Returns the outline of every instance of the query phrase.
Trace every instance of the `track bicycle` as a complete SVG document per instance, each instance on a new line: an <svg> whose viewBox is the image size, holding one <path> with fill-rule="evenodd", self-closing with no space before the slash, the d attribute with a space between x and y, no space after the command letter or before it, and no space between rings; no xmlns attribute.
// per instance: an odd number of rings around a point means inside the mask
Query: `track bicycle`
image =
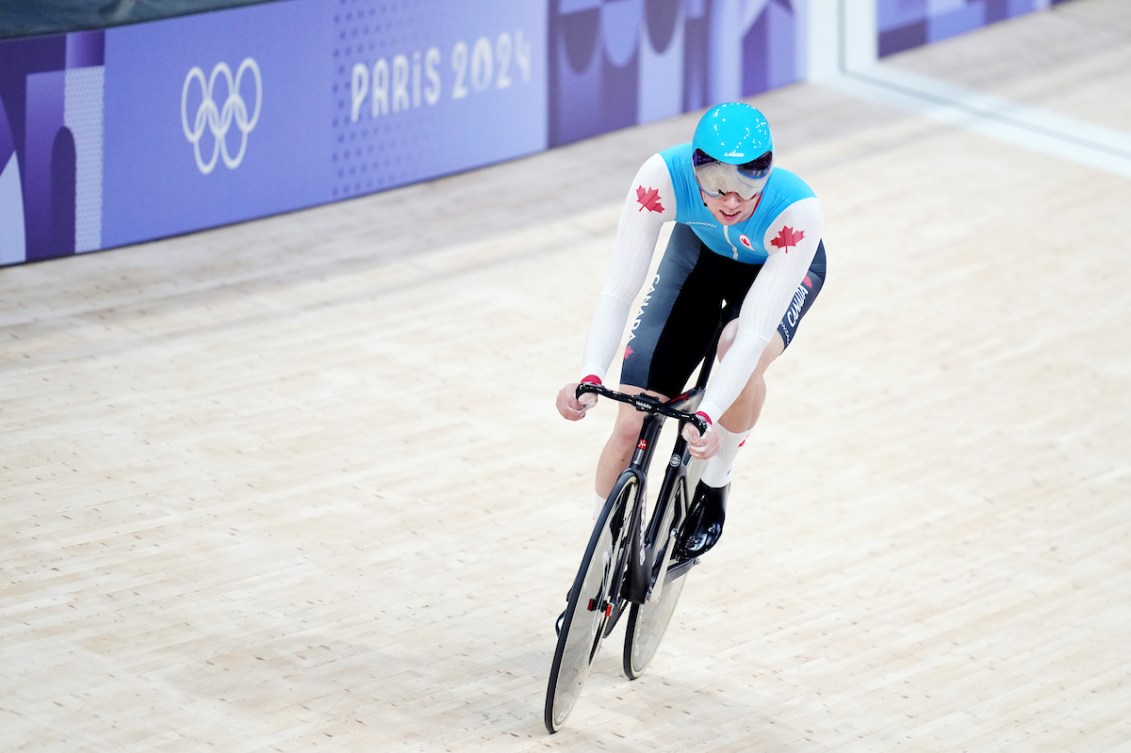
<svg viewBox="0 0 1131 753"><path fill-rule="evenodd" d="M618 477L597 518L567 601L552 662L544 708L544 724L551 734L560 729L576 703L604 637L610 634L625 610L629 611L622 660L623 672L631 680L641 676L654 656L669 623L690 569L700 560L680 558L676 546L688 513L698 463L693 463L681 430L663 473L658 496L649 516L647 508L647 475L662 427L667 417L694 424L702 435L708 429L704 419L693 414L702 398L715 353L713 346L703 362L694 388L666 402L648 395L628 395L597 384L581 383L576 395L591 393L629 404L646 414L634 452L627 468Z"/></svg>

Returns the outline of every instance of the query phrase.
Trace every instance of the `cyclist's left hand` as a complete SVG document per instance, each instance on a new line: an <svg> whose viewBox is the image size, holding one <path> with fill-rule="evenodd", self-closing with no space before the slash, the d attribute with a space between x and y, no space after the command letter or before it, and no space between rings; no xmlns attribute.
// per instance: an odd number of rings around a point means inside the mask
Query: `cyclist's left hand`
<svg viewBox="0 0 1131 753"><path fill-rule="evenodd" d="M706 434L700 435L698 430L692 423L684 424L682 435L688 442L688 447L691 455L698 459L706 459L711 457L719 451L721 446L721 439L713 427L708 427Z"/></svg>

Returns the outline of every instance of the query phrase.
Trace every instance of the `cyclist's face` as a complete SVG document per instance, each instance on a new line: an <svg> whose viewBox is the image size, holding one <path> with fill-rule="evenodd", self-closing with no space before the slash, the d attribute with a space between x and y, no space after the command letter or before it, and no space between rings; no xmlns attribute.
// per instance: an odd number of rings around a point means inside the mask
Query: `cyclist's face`
<svg viewBox="0 0 1131 753"><path fill-rule="evenodd" d="M747 200L742 199L738 193L733 192L721 195L717 197L712 197L701 191L701 197L713 216L725 225L733 225L749 219L757 205L761 194L756 195Z"/></svg>

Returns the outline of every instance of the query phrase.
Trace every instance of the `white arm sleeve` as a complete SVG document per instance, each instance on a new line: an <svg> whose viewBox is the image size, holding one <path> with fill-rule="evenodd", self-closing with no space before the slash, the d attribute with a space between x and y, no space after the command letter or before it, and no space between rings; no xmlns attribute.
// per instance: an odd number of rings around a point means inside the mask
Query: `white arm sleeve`
<svg viewBox="0 0 1131 753"><path fill-rule="evenodd" d="M751 377L766 346L770 341L786 313L813 260L822 236L823 217L819 202L816 198L807 198L790 205L771 224L764 239L765 247L770 254L745 297L741 308L735 340L713 374L700 407L713 421L717 421L736 399ZM784 245L790 240L797 245ZM801 231L805 237L796 238ZM774 245L774 239L783 245Z"/></svg>
<svg viewBox="0 0 1131 753"><path fill-rule="evenodd" d="M643 286L662 225L676 216L675 196L669 171L662 157L658 153L647 160L637 173L627 194L618 223L614 252L587 336L583 357L581 376L597 375L603 382L623 337L631 305Z"/></svg>

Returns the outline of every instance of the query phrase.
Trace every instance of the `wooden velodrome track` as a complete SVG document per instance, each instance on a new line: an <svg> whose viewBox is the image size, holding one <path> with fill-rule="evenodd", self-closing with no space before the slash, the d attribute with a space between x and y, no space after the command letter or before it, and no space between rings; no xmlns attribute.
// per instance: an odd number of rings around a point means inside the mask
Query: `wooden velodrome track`
<svg viewBox="0 0 1131 753"><path fill-rule="evenodd" d="M4 522L0 537L0 749L7 751L806 751L1131 751L1131 270L1131 185L1125 152L1105 168L1031 146L975 130L976 113L948 119L883 102L831 83L808 83L753 98L774 123L780 163L807 177L824 200L829 281L790 352L771 371L768 407L736 470L727 534L689 581L674 623L648 675L631 684L619 674L619 632L607 645L564 732L549 737L541 722L556 617L589 529L592 466L614 412L607 404L579 425L557 418L552 398L575 371L624 193L636 165L653 151L689 137L698 112L489 169L323 208L121 250L0 270L0 415ZM886 66L1131 136L1131 5L1119 0L1081 0L887 60Z"/></svg>

